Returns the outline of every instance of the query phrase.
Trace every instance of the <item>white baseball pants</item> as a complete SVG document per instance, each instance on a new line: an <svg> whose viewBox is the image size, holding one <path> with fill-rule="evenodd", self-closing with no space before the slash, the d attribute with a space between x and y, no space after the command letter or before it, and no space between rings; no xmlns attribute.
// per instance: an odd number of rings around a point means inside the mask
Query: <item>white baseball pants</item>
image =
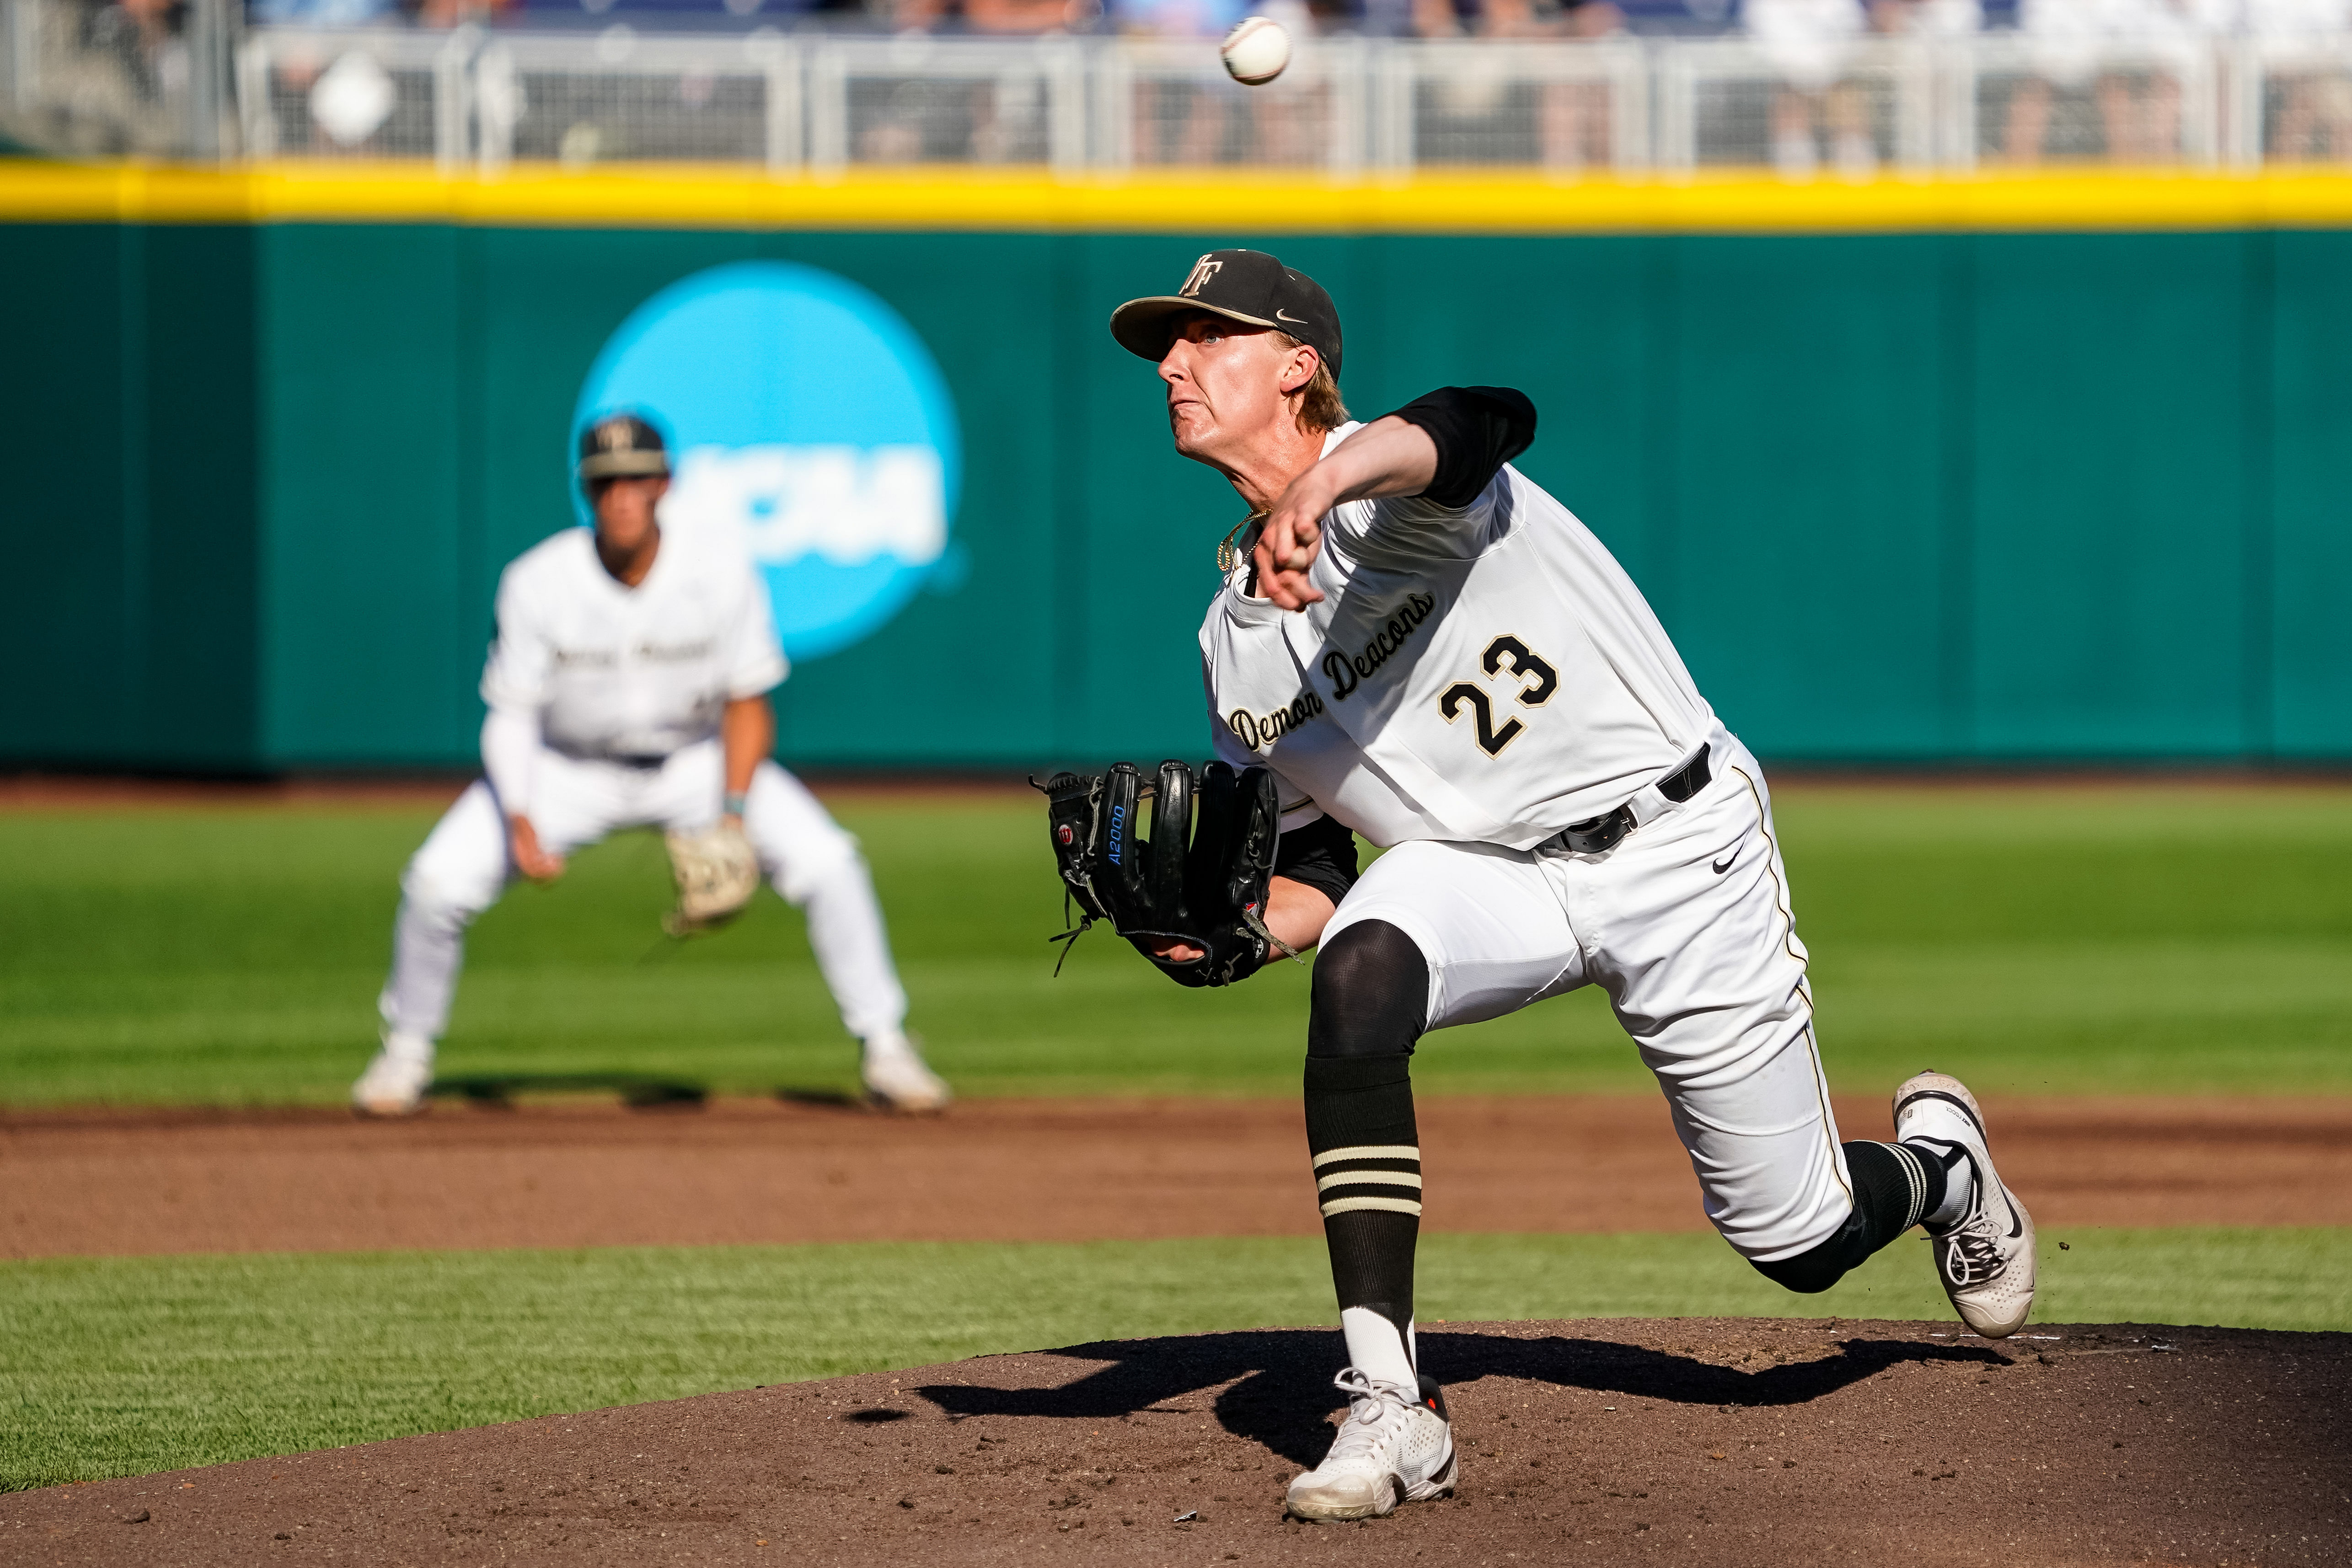
<svg viewBox="0 0 2352 1568"><path fill-rule="evenodd" d="M743 827L778 894L806 911L812 947L849 1031L863 1040L897 1031L908 1010L866 866L854 841L800 781L772 761L762 761L748 793ZM439 821L404 873L393 967L379 1003L386 1029L435 1040L444 1032L462 962L465 927L495 903L514 873L503 812L487 779L472 784ZM565 855L626 827L692 830L711 825L721 812L724 785L722 747L716 739L682 748L656 769L576 759L543 749L537 759L530 816L543 848Z"/></svg>
<svg viewBox="0 0 2352 1568"><path fill-rule="evenodd" d="M1705 1213L1742 1256L1767 1263L1800 1254L1830 1238L1853 1210L1851 1189L1813 1036L1805 950L1796 935L1763 772L1744 747L1719 729L1710 746L1713 778L1705 790L1595 855L1434 841L1407 841L1379 858L1342 902L1322 941L1360 920L1387 921L1415 941L1430 967L1429 1030L1494 1019L1588 984L1599 984L1663 1088L1700 1184Z"/></svg>

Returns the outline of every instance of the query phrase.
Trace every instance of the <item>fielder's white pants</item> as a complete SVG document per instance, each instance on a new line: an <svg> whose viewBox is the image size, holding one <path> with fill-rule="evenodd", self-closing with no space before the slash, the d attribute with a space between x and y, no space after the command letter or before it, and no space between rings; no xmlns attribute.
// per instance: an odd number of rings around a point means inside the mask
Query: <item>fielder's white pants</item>
<svg viewBox="0 0 2352 1568"><path fill-rule="evenodd" d="M801 782L771 760L760 763L748 793L743 828L777 894L806 911L811 945L849 1032L864 1039L898 1030L908 1009L866 867L854 841ZM379 1003L387 1029L436 1040L445 1031L459 971L466 925L497 901L513 874L505 815L487 779L471 785L436 825L404 872L392 969ZM541 751L536 763L530 819L543 849L565 856L628 826L693 831L714 824L722 810L724 785L723 749L716 739L681 748L658 768L637 768Z"/></svg>
<svg viewBox="0 0 2352 1568"><path fill-rule="evenodd" d="M1342 902L1322 941L1361 920L1387 921L1414 940L1429 965L1428 1026L1432 1030L1497 1017L1591 983L1601 986L1669 1099L1674 1123L1693 1163L1708 1218L1743 1257L1769 1262L1799 1254L1826 1239L1852 1212L1851 1188L1814 1040L1804 946L1797 939L1763 772L1741 744L1719 729L1711 746L1712 781L1698 794L1595 856L1426 841L1403 843L1377 860Z"/></svg>

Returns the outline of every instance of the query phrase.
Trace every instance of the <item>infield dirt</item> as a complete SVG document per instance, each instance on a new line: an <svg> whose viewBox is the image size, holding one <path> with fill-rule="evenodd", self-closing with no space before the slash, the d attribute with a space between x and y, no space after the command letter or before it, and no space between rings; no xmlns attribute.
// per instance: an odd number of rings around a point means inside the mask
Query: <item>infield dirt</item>
<svg viewBox="0 0 2352 1568"><path fill-rule="evenodd" d="M1279 1330L1098 1344L649 1405L0 1497L0 1560L27 1563L1645 1563L1760 1568L1823 1563L2340 1563L2352 1529L2352 1456L2339 1427L2352 1388L2352 1335L2071 1325L1996 1343L1920 1322L1685 1320L1433 1326L1421 1336L1424 1365L1447 1383L1463 1462L1460 1495L1360 1525L1305 1526L1282 1519L1281 1490L1328 1442L1335 1332Z"/></svg>
<svg viewBox="0 0 2352 1568"><path fill-rule="evenodd" d="M723 1100L698 1110L625 1111L608 1102L531 1104L504 1112L443 1103L415 1122L362 1124L340 1111L0 1113L0 1257L224 1251L730 1244L862 1240L1081 1240L1319 1233L1296 1101L992 1101L963 1103L941 1119L904 1120L822 1105ZM1995 1099L1988 1104L2002 1172L2046 1226L2352 1225L2352 1100ZM1704 1229L1696 1184L1657 1097L1424 1098L1419 1107L1433 1230L1539 1232ZM1890 1136L1883 1098L1836 1104L1846 1137Z"/></svg>

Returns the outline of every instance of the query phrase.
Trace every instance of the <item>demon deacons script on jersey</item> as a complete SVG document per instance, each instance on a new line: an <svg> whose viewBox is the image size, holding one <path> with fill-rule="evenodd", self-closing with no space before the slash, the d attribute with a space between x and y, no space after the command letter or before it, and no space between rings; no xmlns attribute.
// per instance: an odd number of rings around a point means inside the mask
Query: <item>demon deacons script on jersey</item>
<svg viewBox="0 0 2352 1568"><path fill-rule="evenodd" d="M1202 667L1221 756L1236 766L1267 765L1283 782L1286 829L1327 811L1379 845L1433 839L1528 848L1571 824L1606 812L1698 751L1715 718L1634 584L1580 522L1542 489L1506 465L1466 507L1455 509L1420 496L1345 503L1324 517L1327 538L1310 575L1324 599L1294 614L1250 594L1247 560L1234 569L1202 627ZM1327 453L1358 427L1351 423L1329 434Z"/></svg>

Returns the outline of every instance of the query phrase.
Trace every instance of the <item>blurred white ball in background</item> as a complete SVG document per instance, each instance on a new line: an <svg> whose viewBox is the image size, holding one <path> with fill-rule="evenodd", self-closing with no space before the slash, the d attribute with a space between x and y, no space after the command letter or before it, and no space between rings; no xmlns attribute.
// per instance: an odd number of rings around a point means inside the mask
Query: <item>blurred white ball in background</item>
<svg viewBox="0 0 2352 1568"><path fill-rule="evenodd" d="M1279 76L1290 61L1292 48L1287 32L1277 23L1265 16L1247 16L1227 34L1220 49L1227 72L1237 81L1253 86L1266 84Z"/></svg>

